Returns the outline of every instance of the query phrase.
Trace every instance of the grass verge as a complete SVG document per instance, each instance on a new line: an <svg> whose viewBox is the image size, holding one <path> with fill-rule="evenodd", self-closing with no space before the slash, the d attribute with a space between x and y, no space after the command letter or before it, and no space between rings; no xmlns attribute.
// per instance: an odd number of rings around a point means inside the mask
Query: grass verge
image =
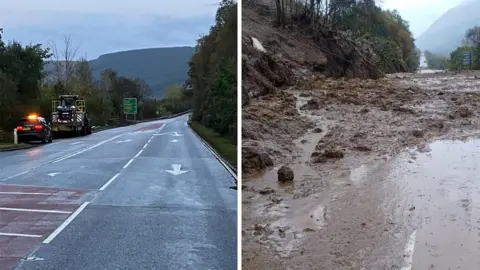
<svg viewBox="0 0 480 270"><path fill-rule="evenodd" d="M198 123L193 122L189 122L190 127L201 137L224 159L229 163L232 167L237 168L237 146L233 143L227 138L220 136L212 130Z"/></svg>

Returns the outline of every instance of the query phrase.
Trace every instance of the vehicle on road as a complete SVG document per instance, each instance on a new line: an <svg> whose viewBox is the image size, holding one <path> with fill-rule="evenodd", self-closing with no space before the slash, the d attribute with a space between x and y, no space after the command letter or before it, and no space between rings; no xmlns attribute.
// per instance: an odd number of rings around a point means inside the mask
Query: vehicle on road
<svg viewBox="0 0 480 270"><path fill-rule="evenodd" d="M91 134L91 130L90 119L88 118L88 114L86 110L85 100L79 99L78 95L60 95L58 100L52 101L52 112L51 116L52 122L52 128L54 136L57 137L61 134L64 133L72 135L79 135L83 136Z"/></svg>
<svg viewBox="0 0 480 270"><path fill-rule="evenodd" d="M35 114L31 114L24 118L20 119L19 125L16 128L18 140L20 142L42 141L42 143L49 143L53 141L53 136L52 129L46 119Z"/></svg>

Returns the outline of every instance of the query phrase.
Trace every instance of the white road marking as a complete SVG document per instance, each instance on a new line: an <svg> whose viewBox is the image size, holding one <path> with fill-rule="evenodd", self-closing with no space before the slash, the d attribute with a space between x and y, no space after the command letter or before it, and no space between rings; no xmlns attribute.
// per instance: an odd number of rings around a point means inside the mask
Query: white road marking
<svg viewBox="0 0 480 270"><path fill-rule="evenodd" d="M6 236L23 237L38 238L42 237L42 235L26 234L10 233L6 233L0 232L0 236Z"/></svg>
<svg viewBox="0 0 480 270"><path fill-rule="evenodd" d="M115 136L100 142L94 145L76 152L69 154L68 154L53 161L50 163L56 163L64 160L69 158L80 154L95 148L104 144L108 142L116 139L124 135L122 134Z"/></svg>
<svg viewBox="0 0 480 270"><path fill-rule="evenodd" d="M0 211L11 211L26 212L30 212L49 213L65 214L69 214L72 212L70 211L51 210L37 209L30 209L18 208L0 207Z"/></svg>
<svg viewBox="0 0 480 270"><path fill-rule="evenodd" d="M60 172L54 172L52 173L51 173L46 174L52 177L56 176L57 175L62 173Z"/></svg>
<svg viewBox="0 0 480 270"><path fill-rule="evenodd" d="M31 170L26 170L28 171L24 171L20 173L14 175L0 180L0 182L9 180L10 179L20 176L29 172Z"/></svg>
<svg viewBox="0 0 480 270"><path fill-rule="evenodd" d="M90 202L85 202L70 216L53 232L41 243L48 244L59 234L79 215L89 203Z"/></svg>
<svg viewBox="0 0 480 270"><path fill-rule="evenodd" d="M165 170L165 171L170 173L171 174L176 176L187 172L189 171L185 171L181 170L181 165L179 164L173 164L171 165L173 170Z"/></svg>
<svg viewBox="0 0 480 270"><path fill-rule="evenodd" d="M175 139L169 142L177 143L179 141Z"/></svg>
<svg viewBox="0 0 480 270"><path fill-rule="evenodd" d="M136 158L143 152L143 149L142 149L133 157Z"/></svg>
<svg viewBox="0 0 480 270"><path fill-rule="evenodd" d="M118 141L116 142L117 144L124 143L132 141L131 139L126 139L128 140Z"/></svg>
<svg viewBox="0 0 480 270"><path fill-rule="evenodd" d="M134 158L130 159L123 167L123 169L125 169L133 162Z"/></svg>
<svg viewBox="0 0 480 270"><path fill-rule="evenodd" d="M73 145L84 143L83 141L80 141L76 142L70 144Z"/></svg>
<svg viewBox="0 0 480 270"><path fill-rule="evenodd" d="M26 192L0 192L0 194L7 195L52 195L52 193L42 193Z"/></svg>
<svg viewBox="0 0 480 270"><path fill-rule="evenodd" d="M108 181L99 189L101 191L105 189L121 174L119 173L118 173L115 175Z"/></svg>
<svg viewBox="0 0 480 270"><path fill-rule="evenodd" d="M416 235L416 229L410 236L404 250L405 266L400 269L403 270L410 270L412 269L413 257L415 245Z"/></svg>
<svg viewBox="0 0 480 270"><path fill-rule="evenodd" d="M196 132L190 127L189 128L192 133L206 148L224 167L231 175L236 181L238 181L237 176L237 174L231 169L229 165L224 162L222 158L218 155L216 153Z"/></svg>

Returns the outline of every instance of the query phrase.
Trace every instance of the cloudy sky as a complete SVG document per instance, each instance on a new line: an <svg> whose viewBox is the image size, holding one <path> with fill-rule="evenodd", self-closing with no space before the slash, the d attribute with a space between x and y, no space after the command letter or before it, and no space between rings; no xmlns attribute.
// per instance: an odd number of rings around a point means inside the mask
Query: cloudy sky
<svg viewBox="0 0 480 270"><path fill-rule="evenodd" d="M4 28L4 40L16 40L26 44L31 42L46 44L52 40L61 49L64 35L70 35L73 43L79 47L79 54L86 55L88 59L96 58L101 54L118 51L138 48L195 45L197 37L208 32L210 25L214 23L215 13L218 6L219 0L168 0L86 0L76 1L54 0L20 0L16 1L8 0L0 0L0 28Z"/></svg>
<svg viewBox="0 0 480 270"><path fill-rule="evenodd" d="M466 0L383 0L383 7L390 9L397 9L402 17L410 23L410 28L414 35L414 37L418 37L420 35L437 19L448 10L465 1Z"/></svg>

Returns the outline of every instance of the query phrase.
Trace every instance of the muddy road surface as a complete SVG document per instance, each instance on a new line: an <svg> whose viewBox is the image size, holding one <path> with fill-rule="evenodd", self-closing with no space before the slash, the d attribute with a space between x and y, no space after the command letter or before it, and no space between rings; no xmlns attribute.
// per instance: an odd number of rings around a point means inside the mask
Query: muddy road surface
<svg viewBox="0 0 480 270"><path fill-rule="evenodd" d="M242 259L243 269L442 269L480 269L480 181L478 175L480 167L480 73L456 73L393 74L379 81L317 79L303 89L290 89L280 94L255 100L244 109L243 134L244 156L257 157L256 161L248 162L248 174L243 183L243 255ZM294 181L278 182L277 170L285 165L294 171ZM258 157L262 157L272 162L259 162ZM269 121L257 120L262 117L270 117ZM260 154L250 153L255 148Z"/></svg>

